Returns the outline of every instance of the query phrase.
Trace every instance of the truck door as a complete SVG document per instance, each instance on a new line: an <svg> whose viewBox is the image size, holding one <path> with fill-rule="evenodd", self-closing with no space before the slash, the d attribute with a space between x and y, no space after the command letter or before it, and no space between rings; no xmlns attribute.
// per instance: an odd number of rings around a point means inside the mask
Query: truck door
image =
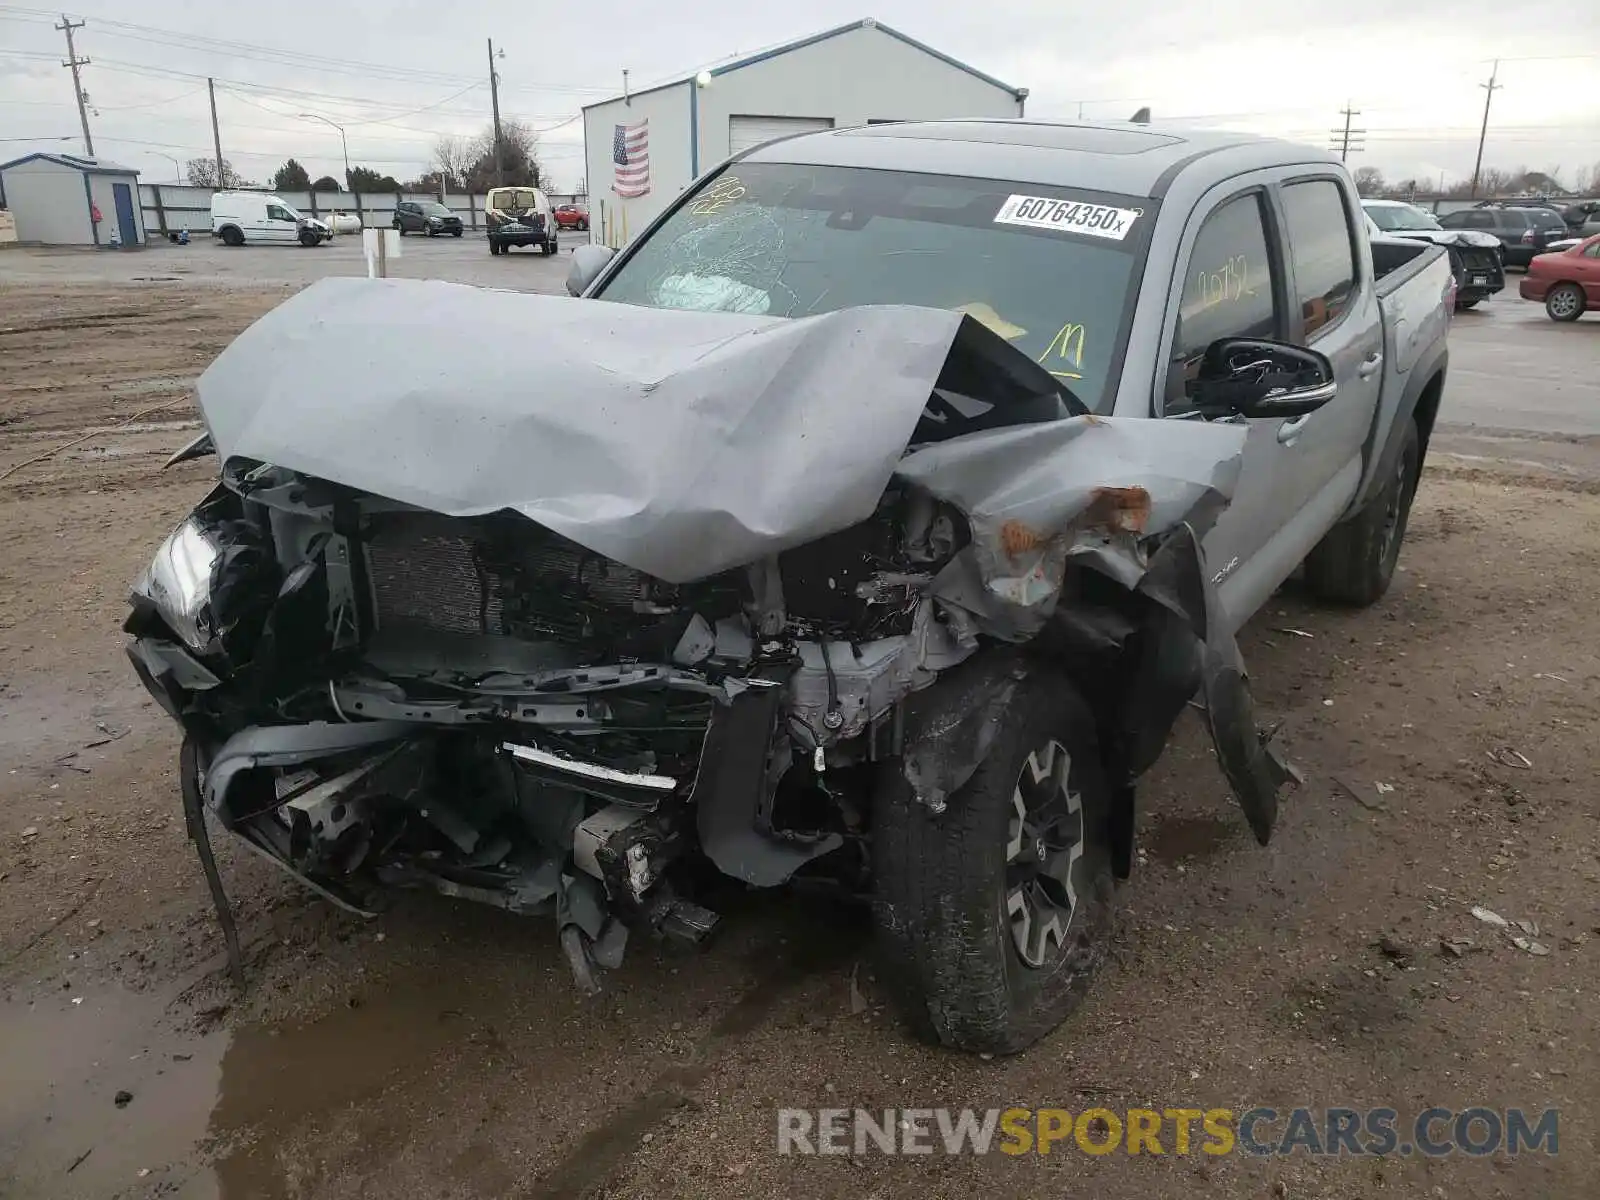
<svg viewBox="0 0 1600 1200"><path fill-rule="evenodd" d="M1369 254L1357 234L1353 197L1340 178L1328 175L1289 177L1276 191L1286 243L1285 256L1289 281L1291 340L1328 356L1338 388L1335 398L1319 410L1281 429L1288 455L1285 466L1296 481L1298 511L1315 525L1310 530L1289 524L1276 548L1276 564L1285 575L1300 563L1323 531L1344 515L1363 475L1363 451L1373 424L1384 374L1384 336Z"/></svg>
<svg viewBox="0 0 1600 1200"><path fill-rule="evenodd" d="M1267 194L1271 179L1264 174L1253 187L1248 176L1213 189L1196 206L1185 227L1167 309L1167 326L1162 339L1164 370L1156 375L1163 393L1156 398L1156 411L1168 419L1193 419L1185 386L1197 374L1200 361L1210 343L1227 336L1285 340L1289 332L1285 282L1274 209ZM1206 565L1231 628L1238 628L1278 581L1263 587L1259 574L1261 552L1270 534L1294 509L1284 507L1284 485L1278 465L1286 450L1277 437L1281 419L1251 420L1233 500L1202 539Z"/></svg>

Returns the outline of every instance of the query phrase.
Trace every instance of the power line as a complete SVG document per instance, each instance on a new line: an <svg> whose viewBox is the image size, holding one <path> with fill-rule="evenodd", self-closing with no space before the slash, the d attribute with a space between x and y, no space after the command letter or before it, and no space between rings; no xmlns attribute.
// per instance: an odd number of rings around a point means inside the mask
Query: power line
<svg viewBox="0 0 1600 1200"><path fill-rule="evenodd" d="M125 21L97 18L94 26L99 36L119 38L177 50L221 55L283 66L292 66L393 82L434 83L448 85L478 84L473 76L371 62L208 36ZM507 91L586 93L606 93L614 90L608 86L550 84L537 87L506 87ZM0 12L20 13L31 17L51 15L40 10L0 4Z"/></svg>
<svg viewBox="0 0 1600 1200"><path fill-rule="evenodd" d="M200 145L103 136L102 141L119 144L191 151L203 151L208 162L213 151L213 147ZM368 158L362 155L366 162L379 165L415 165L426 162L424 158L417 156L395 159ZM282 152L252 151L234 151L233 156L237 158L257 158L269 160L279 160ZM51 140L47 139L22 139L27 140Z"/></svg>

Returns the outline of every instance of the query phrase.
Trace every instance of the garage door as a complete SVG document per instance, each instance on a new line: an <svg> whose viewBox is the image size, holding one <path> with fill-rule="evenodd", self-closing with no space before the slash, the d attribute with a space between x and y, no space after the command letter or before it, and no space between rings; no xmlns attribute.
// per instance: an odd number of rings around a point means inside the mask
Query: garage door
<svg viewBox="0 0 1600 1200"><path fill-rule="evenodd" d="M831 129L833 125L832 118L782 117L735 115L730 117L729 144L730 155L735 155L772 139L800 133Z"/></svg>

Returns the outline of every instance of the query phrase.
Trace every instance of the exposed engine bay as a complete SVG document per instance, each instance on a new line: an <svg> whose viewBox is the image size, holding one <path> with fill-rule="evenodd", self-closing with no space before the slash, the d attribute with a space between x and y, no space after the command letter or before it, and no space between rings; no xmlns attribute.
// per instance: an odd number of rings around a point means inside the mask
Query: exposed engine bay
<svg viewBox="0 0 1600 1200"><path fill-rule="evenodd" d="M145 684L182 726L191 835L209 814L248 845L340 905L370 914L383 887L424 888L522 913L551 913L581 986L619 962L630 931L699 942L717 923L697 883L711 873L765 888L808 874L858 894L871 890L871 795L891 771L937 814L977 768L1003 716L1007 683L1043 660L1073 676L1094 708L1108 768L1129 797L1119 857L1131 855L1131 783L1154 761L1183 706L1202 690L1222 766L1264 843L1288 769L1255 727L1235 642L1216 614L1199 538L1226 502L1245 435L1241 426L1103 419L1081 412L1048 374L968 317L912 307L852 310L801 320L662 312L425 283L328 280L303 292L245 333L201 379L200 400L221 465L221 483L164 544L133 595L129 653ZM532 321L568 353L520 372L514 354L448 372L402 322L446 302L463 308L463 328ZM381 360L389 362L356 383L338 378L338 362Z"/></svg>

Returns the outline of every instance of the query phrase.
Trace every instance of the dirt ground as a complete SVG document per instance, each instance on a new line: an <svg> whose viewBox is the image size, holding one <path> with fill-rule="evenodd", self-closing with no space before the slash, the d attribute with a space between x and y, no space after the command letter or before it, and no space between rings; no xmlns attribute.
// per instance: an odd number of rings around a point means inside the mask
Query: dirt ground
<svg viewBox="0 0 1600 1200"><path fill-rule="evenodd" d="M1600 447L1568 438L1555 467L1516 447L1430 460L1393 592L1369 612L1324 611L1286 587L1243 636L1259 703L1306 774L1269 849L1258 848L1226 793L1197 723L1189 722L1141 794L1140 863L1124 887L1115 953L1079 1016L1029 1053L1003 1062L956 1056L910 1041L878 994L864 921L801 897L757 895L726 913L724 934L704 954L684 956L638 944L597 1000L576 994L548 923L416 895L369 923L335 911L229 840L217 844L250 961L245 994L228 985L204 883L184 832L175 783L176 731L133 679L118 632L127 588L159 540L208 488L214 463L156 469L193 432L189 383L230 337L289 290L33 283L0 288L0 1188L5 1197L644 1197L835 1196L1362 1197L1587 1197L1596 1194L1600 1061L1595 1005L1600 986L1600 801L1593 786L1600 649L1593 574L1600 547ZM780 1157L774 1148L778 1107L1102 1106L1463 1108L1475 1104L1561 1110L1560 1155L1326 1160L1190 1156ZM1546 955L1529 954L1469 913L1473 904L1537 924ZM1458 958L1440 940L1473 941Z"/></svg>

